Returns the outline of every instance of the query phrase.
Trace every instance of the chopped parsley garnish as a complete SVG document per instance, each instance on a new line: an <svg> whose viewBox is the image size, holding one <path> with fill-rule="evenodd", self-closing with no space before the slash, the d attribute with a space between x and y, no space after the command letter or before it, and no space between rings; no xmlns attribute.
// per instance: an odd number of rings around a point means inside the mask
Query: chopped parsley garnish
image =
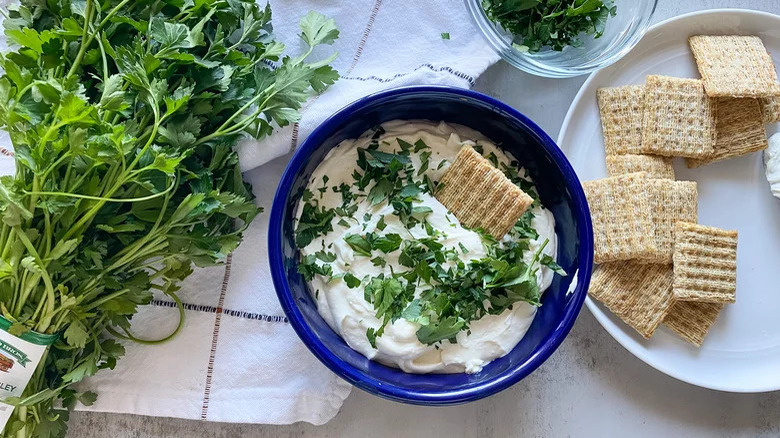
<svg viewBox="0 0 780 438"><path fill-rule="evenodd" d="M374 240L373 244L373 248L386 253L390 253L400 248L401 244L403 240L399 234L392 233L382 236L378 237Z"/></svg>
<svg viewBox="0 0 780 438"><path fill-rule="evenodd" d="M332 190L336 193L340 193L342 197L342 207L346 207L354 200L355 196L350 190L350 187L346 183L342 183L337 187L333 187Z"/></svg>
<svg viewBox="0 0 780 438"><path fill-rule="evenodd" d="M489 160L494 167L498 167L498 159L495 153L494 152L490 152L486 158Z"/></svg>
<svg viewBox="0 0 780 438"><path fill-rule="evenodd" d="M527 178L520 176L518 171L519 163L516 161L512 161L509 166L502 162L499 167L508 179L509 179L514 183L522 190L534 199L534 206L539 204L539 196L534 183Z"/></svg>
<svg viewBox="0 0 780 438"><path fill-rule="evenodd" d="M536 275L542 265L561 275L566 274L553 258L542 253L547 241L535 251L530 263L525 263L524 254L531 250L530 241L540 238L532 225L534 216L531 210L525 213L511 231L512 240L500 242L479 230L487 255L467 262L460 259L470 251L461 241L454 247L444 245L448 236L427 220L434 210L420 201L421 193L432 194L439 188L426 174L433 152L421 139L413 144L398 138L393 142L381 142L383 150L379 150L381 134L378 129L367 147L358 149L357 170L352 174L354 185L342 184L332 187L333 192L341 194L341 206L330 209L321 206L308 190L303 193L304 207L296 232L296 242L301 249L318 237L332 231L331 221L338 216L338 225L348 229L351 221L363 226L363 232L347 234L341 237L357 256L368 257L373 265L384 269L388 265L387 254L398 253L398 266L390 265L390 272L359 278L349 272L334 274L329 264L336 261L336 254L323 249L303 258L297 270L308 282L317 275L325 276L329 281L341 280L351 289L362 287L365 300L372 305L381 326L368 329L366 335L372 346L376 347L376 339L381 337L387 324L402 318L419 325L417 337L420 342L433 346L446 339L454 342L458 333L468 330L470 323L489 314L499 314L521 301L540 306L540 293ZM492 151L486 157L510 179L538 202L538 195L532 182L517 170L518 163L504 164ZM364 232L375 216L369 212L357 217L358 200L371 204L373 213L386 204L392 207L392 213L380 214L373 232ZM426 237L420 237L420 233L382 233L388 226L386 216L394 216L408 230L422 226ZM419 154L420 165L415 169L411 153ZM447 213L446 218L450 226L457 227ZM443 167L448 161L440 160L438 167ZM483 147L476 144L475 148L483 154Z"/></svg>
<svg viewBox="0 0 780 438"><path fill-rule="evenodd" d="M417 175L418 176L419 176L425 173L428 169L430 158L432 154L430 151L424 151L420 153L421 163L420 169L418 170Z"/></svg>
<svg viewBox="0 0 780 438"><path fill-rule="evenodd" d="M613 0L482 0L482 6L490 20L494 21L513 34L513 46L519 50L534 53L547 46L556 51L562 51L565 46L581 47L582 43L581 34L591 35L598 39L604 32L608 17L616 15L617 10Z"/></svg>
<svg viewBox="0 0 780 438"><path fill-rule="evenodd" d="M420 194L422 190L416 185L416 184L413 183L405 185L399 194L400 197L404 198L415 197Z"/></svg>
<svg viewBox="0 0 780 438"><path fill-rule="evenodd" d="M324 262L329 263L336 261L337 258L335 253L326 252L324 249L315 253L316 258Z"/></svg>
<svg viewBox="0 0 780 438"><path fill-rule="evenodd" d="M300 248L306 247L314 238L327 233L333 230L331 221L335 217L335 213L334 209L328 209L319 206L317 202L305 202L301 216L296 228L296 245Z"/></svg>
<svg viewBox="0 0 780 438"><path fill-rule="evenodd" d="M405 141L399 138L396 139L396 140L400 147L402 151L406 152L414 149L414 147L412 144Z"/></svg>
<svg viewBox="0 0 780 438"><path fill-rule="evenodd" d="M352 248L354 252L362 256L371 257L372 246L370 242L364 237L359 235L349 234L344 237L345 242Z"/></svg>
<svg viewBox="0 0 780 438"><path fill-rule="evenodd" d="M377 221L376 227L378 230L383 231L386 227L385 218L383 215L378 222Z"/></svg>
<svg viewBox="0 0 780 438"><path fill-rule="evenodd" d="M321 265L316 263L317 259L317 255L311 254L304 257L299 264L297 269L306 281L311 281L315 275L321 275L329 278L332 274L332 268L328 265Z"/></svg>
<svg viewBox="0 0 780 438"><path fill-rule="evenodd" d="M367 198L371 205L376 205L388 199L394 188L394 184L390 180L386 178L382 178L376 183L369 193Z"/></svg>
<svg viewBox="0 0 780 438"><path fill-rule="evenodd" d="M540 264L547 267L556 273L563 277L567 276L567 274L563 268L559 265L557 263L552 257L546 254L543 254L540 260Z"/></svg>
<svg viewBox="0 0 780 438"><path fill-rule="evenodd" d="M380 236L373 233L366 233L365 236L350 234L344 237L345 242L359 255L370 257L373 250L377 250L385 253L389 253L399 249L403 240L400 235L393 233Z"/></svg>
<svg viewBox="0 0 780 438"><path fill-rule="evenodd" d="M349 288L355 288L359 287L361 283L360 279L359 279L352 274L350 273L346 273L343 278L343 279Z"/></svg>
<svg viewBox="0 0 780 438"><path fill-rule="evenodd" d="M444 40L450 40L450 34L446 32L442 33L441 34L441 38Z"/></svg>

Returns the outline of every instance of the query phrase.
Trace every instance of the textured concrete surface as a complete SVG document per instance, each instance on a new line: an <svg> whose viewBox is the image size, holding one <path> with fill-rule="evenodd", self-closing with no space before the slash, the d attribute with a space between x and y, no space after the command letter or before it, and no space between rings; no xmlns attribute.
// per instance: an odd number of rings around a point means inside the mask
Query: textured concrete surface
<svg viewBox="0 0 780 438"><path fill-rule="evenodd" d="M430 408L407 406L381 400L356 389L347 400L339 415L329 423L318 428L304 423L284 426L226 424L98 413L73 413L70 423L70 437L126 438L189 437L193 438L382 437L509 437L610 436L765 437L780 436L780 393L747 395L722 393L698 388L679 382L656 371L628 353L601 328L588 310L584 309L571 334L552 358L525 380L496 396L469 405L447 408ZM490 69L479 81L478 88L511 104L535 120L555 139L570 102L585 78L554 80L532 77L501 63ZM758 9L780 14L780 0L659 0L656 21L695 10L725 7Z"/></svg>

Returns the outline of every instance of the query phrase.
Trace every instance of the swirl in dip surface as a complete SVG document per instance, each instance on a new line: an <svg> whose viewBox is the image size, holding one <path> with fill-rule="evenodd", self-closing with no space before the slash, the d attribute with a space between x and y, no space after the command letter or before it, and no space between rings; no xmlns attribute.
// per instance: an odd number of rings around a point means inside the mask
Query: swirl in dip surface
<svg viewBox="0 0 780 438"><path fill-rule="evenodd" d="M555 263L557 240L553 215L537 201L500 242L476 230L466 229L431 193L464 144L472 145L525 191L537 198L533 184L515 161L480 133L462 126L426 121L398 121L388 122L356 139L345 140L332 149L311 177L296 215L296 240L301 252L300 272L305 276L323 318L350 346L368 358L413 373L475 373L492 360L506 355L520 342L534 318L539 296L550 284L556 272L565 275ZM498 287L502 280L507 287Z"/></svg>

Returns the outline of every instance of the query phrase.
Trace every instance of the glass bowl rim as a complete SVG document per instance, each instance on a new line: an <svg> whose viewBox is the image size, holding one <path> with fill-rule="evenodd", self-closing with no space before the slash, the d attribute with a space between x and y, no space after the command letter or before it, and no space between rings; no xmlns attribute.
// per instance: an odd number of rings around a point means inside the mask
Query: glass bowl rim
<svg viewBox="0 0 780 438"><path fill-rule="evenodd" d="M470 14L473 24L491 48L495 52L511 65L519 69L537 76L552 78L565 78L588 74L613 64L630 52L638 43L650 28L659 0L632 0L652 3L649 13L644 16L639 26L630 36L628 40L605 58L597 63L589 63L575 67L555 67L536 61L532 61L528 55L519 51L505 41L504 37L499 33L494 24L487 16L481 4L481 0L464 0L465 5Z"/></svg>

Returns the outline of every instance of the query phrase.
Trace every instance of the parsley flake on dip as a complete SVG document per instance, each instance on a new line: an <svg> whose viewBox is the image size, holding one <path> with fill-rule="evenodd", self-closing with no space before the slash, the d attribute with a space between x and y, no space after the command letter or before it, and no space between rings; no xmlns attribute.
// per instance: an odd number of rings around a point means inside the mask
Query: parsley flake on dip
<svg viewBox="0 0 780 438"><path fill-rule="evenodd" d="M391 121L357 139L345 140L333 149L313 173L296 214L296 243L301 253L299 271L307 281L323 318L350 346L368 358L413 373L477 373L492 360L506 355L520 342L532 322L542 293L548 288L555 273L566 275L555 261L557 246L554 216L540 204L534 185L512 156L501 151L482 134L462 126L424 121ZM536 201L503 239L497 240L478 230L465 228L433 195L438 182L463 145L470 144Z"/></svg>

